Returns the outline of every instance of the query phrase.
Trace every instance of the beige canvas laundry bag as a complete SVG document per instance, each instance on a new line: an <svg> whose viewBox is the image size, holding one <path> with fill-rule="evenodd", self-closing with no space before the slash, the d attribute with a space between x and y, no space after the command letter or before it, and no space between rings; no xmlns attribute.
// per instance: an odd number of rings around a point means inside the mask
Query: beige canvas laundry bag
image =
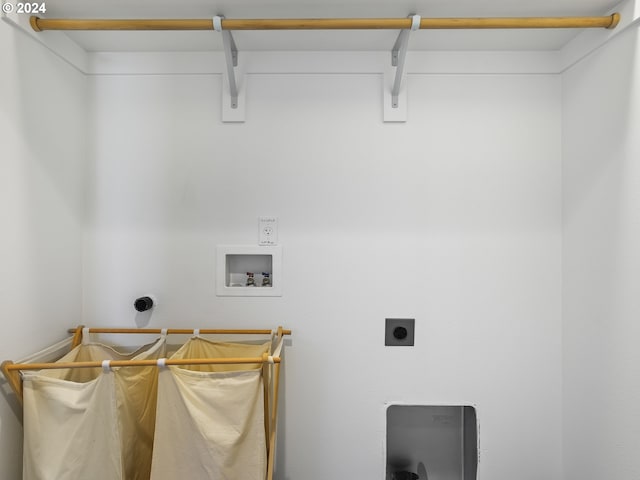
<svg viewBox="0 0 640 480"><path fill-rule="evenodd" d="M157 367L121 367L116 369L84 368L25 372L23 381L24 397L24 447L23 480L117 480L121 479L134 480L148 479L150 474L157 391ZM101 344L83 344L76 347L58 362L151 359L163 356L165 342L163 338L128 355Z"/></svg>
<svg viewBox="0 0 640 480"><path fill-rule="evenodd" d="M202 365L182 367L173 366L160 369L156 418L156 427L151 476L152 480L174 480L178 479L201 480L264 480L266 469L266 443L264 425L264 401L261 364L245 365ZM270 350L270 343L257 345L211 342L199 337L193 337L170 358L258 358Z"/></svg>

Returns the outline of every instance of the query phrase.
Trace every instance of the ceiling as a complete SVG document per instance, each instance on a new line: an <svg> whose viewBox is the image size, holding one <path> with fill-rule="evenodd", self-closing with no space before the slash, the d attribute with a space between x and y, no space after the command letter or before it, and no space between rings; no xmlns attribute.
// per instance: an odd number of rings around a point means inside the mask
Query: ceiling
<svg viewBox="0 0 640 480"><path fill-rule="evenodd" d="M426 17L598 16L607 14L619 0L354 0L54 0L48 0L46 18L209 18L219 14L232 19L255 18L362 18L403 17L414 13ZM413 33L410 38L409 50L558 50L580 31L560 29L556 30L424 30ZM398 31L238 31L233 34L239 51L268 50L307 50L330 51L390 50L397 36ZM222 50L221 36L213 31L130 32L76 31L66 34L87 51L199 51Z"/></svg>

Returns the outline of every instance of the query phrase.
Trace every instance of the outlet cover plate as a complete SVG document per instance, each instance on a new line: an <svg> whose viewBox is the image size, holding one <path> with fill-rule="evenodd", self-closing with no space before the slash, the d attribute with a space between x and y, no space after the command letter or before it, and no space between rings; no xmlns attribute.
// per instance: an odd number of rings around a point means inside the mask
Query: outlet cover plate
<svg viewBox="0 0 640 480"><path fill-rule="evenodd" d="M267 246L270 245L277 245L278 241L277 217L259 217L259 245Z"/></svg>
<svg viewBox="0 0 640 480"><path fill-rule="evenodd" d="M414 346L415 328L415 319L411 318L385 318L385 346Z"/></svg>

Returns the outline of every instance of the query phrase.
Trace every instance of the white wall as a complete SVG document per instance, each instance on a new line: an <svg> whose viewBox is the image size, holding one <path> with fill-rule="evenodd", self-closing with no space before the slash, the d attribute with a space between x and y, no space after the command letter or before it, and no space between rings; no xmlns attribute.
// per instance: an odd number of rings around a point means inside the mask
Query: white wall
<svg viewBox="0 0 640 480"><path fill-rule="evenodd" d="M474 404L478 407L481 441L481 480L561 479L561 191L560 78L553 75L410 75L408 124L383 124L380 75L251 75L248 80L246 124L220 124L220 77L216 75L98 75L90 79L94 116L88 188L91 192L84 261L84 311L87 324L136 326L133 298L144 293L156 293L161 305L151 318L150 326L285 326L294 330L287 354L279 470L280 480L311 480L333 478L384 478L384 406L389 402ZM224 298L215 296L214 266L216 244L256 244L258 215L278 215L280 242L283 246L284 294L281 298ZM416 317L416 347L403 349L384 347L384 317Z"/></svg>
<svg viewBox="0 0 640 480"><path fill-rule="evenodd" d="M637 448L640 443L640 357L637 340L640 333L640 295L637 287L640 283L640 131L640 41L636 28L632 28L568 71L563 77L563 226L563 284L564 413L565 479L586 480L606 478L640 478L640 465Z"/></svg>
<svg viewBox="0 0 640 480"><path fill-rule="evenodd" d="M76 324L81 319L81 271L83 190L82 183L86 158L85 126L86 122L86 80L84 76L38 44L0 21L0 90L3 96L0 105L0 241L0 360L17 360L63 338L65 329ZM4 479L20 479L22 448L21 411L3 379L0 383L3 394L0 399L0 477Z"/></svg>

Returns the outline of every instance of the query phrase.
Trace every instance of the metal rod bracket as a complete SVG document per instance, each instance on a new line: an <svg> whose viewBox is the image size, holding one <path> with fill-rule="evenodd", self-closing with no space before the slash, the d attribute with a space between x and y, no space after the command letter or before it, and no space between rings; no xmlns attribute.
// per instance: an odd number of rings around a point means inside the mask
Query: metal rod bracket
<svg viewBox="0 0 640 480"><path fill-rule="evenodd" d="M231 32L227 31L222 31L222 36L226 62L227 66L228 81L231 99L231 108L238 108L238 91L234 68L237 64L237 50Z"/></svg>
<svg viewBox="0 0 640 480"><path fill-rule="evenodd" d="M213 29L217 32L221 33L226 66L226 74L223 78L223 107L222 118L223 122L244 122L244 101L239 101L244 99L244 95L239 93L239 80L236 75L234 67L238 67L238 50L231 31L224 29L223 24L224 16L218 15L213 18ZM242 104L239 109L240 102ZM243 76L239 75L240 79Z"/></svg>
<svg viewBox="0 0 640 480"><path fill-rule="evenodd" d="M237 47L230 31L223 29L222 22L224 17L220 15L213 16L213 29L222 34L223 47L225 55L225 59L227 68L228 82L231 99L231 108L235 109L238 105L238 92L234 68L238 63L238 56Z"/></svg>
<svg viewBox="0 0 640 480"><path fill-rule="evenodd" d="M392 50L391 64L396 67L396 72L391 94L392 102L392 108L398 108L399 96L400 89L404 73L404 67L408 44L409 36L410 32L420 29L421 17L418 15L413 14L409 16L413 21L409 30L402 30L398 36Z"/></svg>

